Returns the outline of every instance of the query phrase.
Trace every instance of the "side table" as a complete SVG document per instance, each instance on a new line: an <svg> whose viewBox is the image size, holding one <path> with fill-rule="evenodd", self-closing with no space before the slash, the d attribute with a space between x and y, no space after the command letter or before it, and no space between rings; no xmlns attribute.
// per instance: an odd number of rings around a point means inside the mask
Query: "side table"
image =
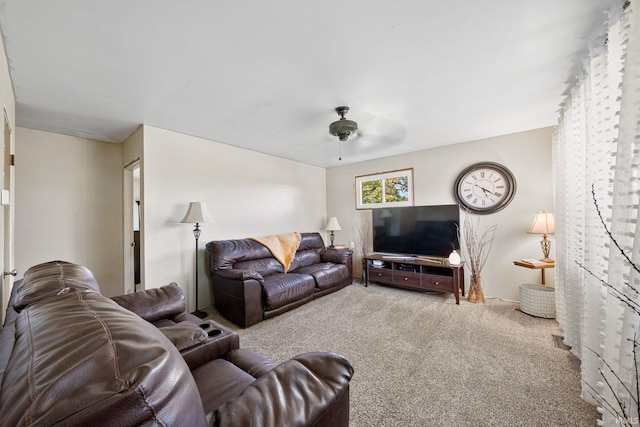
<svg viewBox="0 0 640 427"><path fill-rule="evenodd" d="M545 282L545 268L554 268L555 266L554 262L549 263L540 261L534 264L529 262L520 260L521 261L513 261L514 265L531 269L541 269L541 282L544 286Z"/></svg>
<svg viewBox="0 0 640 427"><path fill-rule="evenodd" d="M518 261L514 261L514 265L531 269L541 269L541 284L525 284L520 286L520 310L525 313L533 316L545 318L556 318L555 293L555 288L545 285L545 268L555 268L555 262L546 263L548 262L537 261L534 263L523 260Z"/></svg>

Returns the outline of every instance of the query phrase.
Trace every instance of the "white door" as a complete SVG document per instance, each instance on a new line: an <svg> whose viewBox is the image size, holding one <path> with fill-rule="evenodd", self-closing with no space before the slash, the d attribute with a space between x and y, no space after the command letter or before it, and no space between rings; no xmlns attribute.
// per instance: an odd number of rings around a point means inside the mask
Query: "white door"
<svg viewBox="0 0 640 427"><path fill-rule="evenodd" d="M0 150L0 162L2 165L2 187L0 190L0 220L2 224L0 228L0 232L2 236L3 245L0 245L0 258L3 262L2 287L1 293L2 299L2 309L0 315L0 319L3 323L6 308L8 304L14 277L17 273L13 268L14 259L13 247L14 237L13 233L14 227L13 219L14 215L14 181L13 130L7 116L6 110L4 110L3 119L3 129L1 137L2 142L2 146Z"/></svg>

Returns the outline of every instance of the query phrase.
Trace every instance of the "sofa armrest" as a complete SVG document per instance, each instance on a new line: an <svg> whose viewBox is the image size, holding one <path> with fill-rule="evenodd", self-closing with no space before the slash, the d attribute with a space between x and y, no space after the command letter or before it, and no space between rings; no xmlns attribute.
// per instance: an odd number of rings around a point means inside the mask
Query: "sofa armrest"
<svg viewBox="0 0 640 427"><path fill-rule="evenodd" d="M158 328L174 345L177 349L177 350L181 352L197 345L201 343L207 339L207 334L203 329L189 321L182 321L169 326L162 326Z"/></svg>
<svg viewBox="0 0 640 427"><path fill-rule="evenodd" d="M262 284L264 281L263 276L256 271L237 269L227 269L223 270L216 270L213 274L217 275L217 276L233 280L246 280L253 279L258 281Z"/></svg>
<svg viewBox="0 0 640 427"><path fill-rule="evenodd" d="M262 275L259 279L233 279L225 276L232 276L240 273L229 273L235 270L218 270L212 272L210 276L211 284L214 295L215 305L216 309L225 317L241 327L245 328L263 320L262 283ZM226 272L221 275L222 271Z"/></svg>
<svg viewBox="0 0 640 427"><path fill-rule="evenodd" d="M113 297L112 299L121 306L135 313L149 322L154 322L160 319L166 318L170 318L184 312L186 308L184 293L175 282L165 286Z"/></svg>
<svg viewBox="0 0 640 427"><path fill-rule="evenodd" d="M299 355L283 363L259 378L242 392L240 396L229 401L215 410L211 425L222 426L250 425L261 426L304 426L321 424L328 416L332 418L332 425L341 426L348 426L348 410L344 411L341 402L348 397L349 383L353 374L353 367L345 358L333 353L321 353L317 352ZM332 417L333 411L340 411L339 416Z"/></svg>
<svg viewBox="0 0 640 427"><path fill-rule="evenodd" d="M321 258L322 262L331 262L337 264L343 264L347 265L351 263L352 257L352 251L348 250L343 250L327 249L321 252Z"/></svg>
<svg viewBox="0 0 640 427"><path fill-rule="evenodd" d="M210 320L202 321L200 328L208 324L210 326L203 329L208 336L204 341L182 351L181 354L189 367L192 370L212 360L220 358L226 358L231 351L239 349L239 337L237 333ZM211 331L212 335L208 335Z"/></svg>
<svg viewBox="0 0 640 427"><path fill-rule="evenodd" d="M232 351L227 355L227 359L232 363L244 371L256 378L263 376L275 368L276 366L272 361L252 351L244 349L238 349L233 351Z"/></svg>

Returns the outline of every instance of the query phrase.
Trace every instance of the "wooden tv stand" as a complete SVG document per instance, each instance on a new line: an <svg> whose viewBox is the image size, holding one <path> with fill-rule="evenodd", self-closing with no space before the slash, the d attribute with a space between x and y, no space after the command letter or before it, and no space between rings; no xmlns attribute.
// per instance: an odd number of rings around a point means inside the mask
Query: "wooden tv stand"
<svg viewBox="0 0 640 427"><path fill-rule="evenodd" d="M369 281L419 291L430 291L449 292L454 294L457 304L459 304L460 295L464 296L464 271L462 265L450 265L446 259L414 257L407 257L379 254L373 254L365 257L366 263L366 271L365 286L368 286Z"/></svg>

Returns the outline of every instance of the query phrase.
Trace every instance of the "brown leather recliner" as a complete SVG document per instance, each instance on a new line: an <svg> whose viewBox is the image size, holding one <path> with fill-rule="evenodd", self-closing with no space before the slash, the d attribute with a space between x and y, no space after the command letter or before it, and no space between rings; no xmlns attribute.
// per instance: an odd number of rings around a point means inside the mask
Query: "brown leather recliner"
<svg viewBox="0 0 640 427"><path fill-rule="evenodd" d="M87 268L60 261L33 266L15 286L0 335L0 426L40 425L71 425L132 426L137 425L196 426L215 425L306 426L347 426L349 411L349 383L354 369L343 357L330 353L306 353L276 366L260 355L239 348L238 334L211 321L203 321L185 311L184 295L176 284L110 299L100 295L98 285Z"/></svg>

